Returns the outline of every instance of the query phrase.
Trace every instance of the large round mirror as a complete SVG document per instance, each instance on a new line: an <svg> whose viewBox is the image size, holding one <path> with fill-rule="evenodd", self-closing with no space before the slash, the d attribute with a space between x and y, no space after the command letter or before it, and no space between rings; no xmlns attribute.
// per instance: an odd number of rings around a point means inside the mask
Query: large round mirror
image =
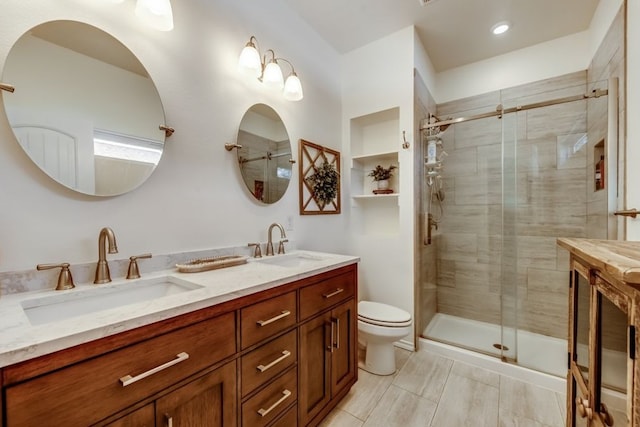
<svg viewBox="0 0 640 427"><path fill-rule="evenodd" d="M15 87L15 93L4 92L2 96L7 116L18 142L36 165L57 182L81 193L100 196L111 196L126 193L143 183L157 166L163 151L165 132L159 128L165 123L164 112L159 95L148 73L137 59L124 45L102 30L83 23L71 21L52 21L37 26L22 36L11 49L3 69L2 82Z"/></svg>
<svg viewBox="0 0 640 427"><path fill-rule="evenodd" d="M293 162L289 137L283 122L277 113L270 107L264 104L255 104L244 115L239 127L237 142L241 147L237 149L238 162L244 182L251 193L257 200L269 204L278 201L284 194L288 188L292 173L292 166Z"/></svg>

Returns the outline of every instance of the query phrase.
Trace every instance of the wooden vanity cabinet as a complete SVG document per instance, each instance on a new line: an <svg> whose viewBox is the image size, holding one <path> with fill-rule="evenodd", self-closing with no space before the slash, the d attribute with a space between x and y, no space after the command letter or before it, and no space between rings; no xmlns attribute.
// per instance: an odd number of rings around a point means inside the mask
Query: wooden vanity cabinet
<svg viewBox="0 0 640 427"><path fill-rule="evenodd" d="M300 349L299 354L299 425L317 425L348 391L357 379L357 322L355 281L341 275L333 280L321 282L301 289L300 313L312 318L301 323L299 330Z"/></svg>
<svg viewBox="0 0 640 427"><path fill-rule="evenodd" d="M570 274L569 323L567 393L567 427L596 427L613 426L640 427L640 366L637 362L638 327L640 323L640 244L631 242L602 241L582 239L559 239L558 244L570 251Z"/></svg>
<svg viewBox="0 0 640 427"><path fill-rule="evenodd" d="M23 362L0 369L0 427L53 425L130 427L191 425L196 426L288 427L317 425L349 390L357 379L357 330L356 315L357 264L352 264L267 290ZM317 403L317 385L324 385L322 405Z"/></svg>
<svg viewBox="0 0 640 427"><path fill-rule="evenodd" d="M235 390L236 384L236 371L235 362L232 361L217 369L200 377L144 406L112 422L97 425L103 425L111 427L143 427L166 426L200 426L204 427L225 426L233 427L237 425Z"/></svg>

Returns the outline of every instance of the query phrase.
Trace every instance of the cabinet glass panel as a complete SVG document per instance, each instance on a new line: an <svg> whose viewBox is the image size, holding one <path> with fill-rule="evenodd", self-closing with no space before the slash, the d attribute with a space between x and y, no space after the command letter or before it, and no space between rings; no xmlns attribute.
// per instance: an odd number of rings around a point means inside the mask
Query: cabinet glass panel
<svg viewBox="0 0 640 427"><path fill-rule="evenodd" d="M600 402L606 405L606 413L615 421L615 425L627 425L625 411L627 388L627 345L628 315L602 294L598 293L600 316L600 336L601 344L600 365L601 373ZM604 413L602 408L599 412ZM612 424L604 422L608 425Z"/></svg>
<svg viewBox="0 0 640 427"><path fill-rule="evenodd" d="M588 280L576 271L574 274L574 278L576 301L576 307L575 326L576 330L575 343L576 346L575 351L577 364L582 374L585 384L588 383L589 349L589 324L590 286Z"/></svg>

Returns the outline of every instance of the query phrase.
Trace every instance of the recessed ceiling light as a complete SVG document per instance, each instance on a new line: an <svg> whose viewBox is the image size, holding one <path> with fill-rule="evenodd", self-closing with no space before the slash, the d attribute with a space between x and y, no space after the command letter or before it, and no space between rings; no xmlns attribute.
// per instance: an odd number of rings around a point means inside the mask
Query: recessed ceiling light
<svg viewBox="0 0 640 427"><path fill-rule="evenodd" d="M499 22L492 26L491 31L494 35L499 35L504 33L508 31L510 27L510 26L509 22L505 21L501 21L503 22Z"/></svg>

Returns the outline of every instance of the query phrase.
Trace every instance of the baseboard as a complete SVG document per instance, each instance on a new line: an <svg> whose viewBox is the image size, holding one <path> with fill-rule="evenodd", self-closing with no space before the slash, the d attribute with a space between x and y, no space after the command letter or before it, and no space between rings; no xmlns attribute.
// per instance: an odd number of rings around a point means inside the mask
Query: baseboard
<svg viewBox="0 0 640 427"><path fill-rule="evenodd" d="M411 351L415 351L415 346L413 342L402 339L394 343L395 346L403 349Z"/></svg>

